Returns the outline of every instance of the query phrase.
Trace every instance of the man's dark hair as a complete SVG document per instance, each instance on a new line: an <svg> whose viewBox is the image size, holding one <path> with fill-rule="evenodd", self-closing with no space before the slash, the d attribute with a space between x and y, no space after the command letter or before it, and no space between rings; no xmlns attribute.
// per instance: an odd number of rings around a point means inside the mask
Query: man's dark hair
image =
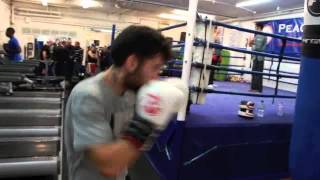
<svg viewBox="0 0 320 180"><path fill-rule="evenodd" d="M6 33L7 32L13 35L15 33L15 29L11 27L10 27L6 29Z"/></svg>
<svg viewBox="0 0 320 180"><path fill-rule="evenodd" d="M165 60L171 59L171 46L167 39L159 32L151 28L144 26L129 26L128 28L124 29L112 43L111 50L111 55L114 61L114 65L118 67L122 66L130 55L136 55L140 61L144 61L147 58L151 58L157 54L161 54Z"/></svg>
<svg viewBox="0 0 320 180"><path fill-rule="evenodd" d="M260 22L256 23L256 27L260 28L261 29L265 28L264 27L264 24L262 23L258 23Z"/></svg>

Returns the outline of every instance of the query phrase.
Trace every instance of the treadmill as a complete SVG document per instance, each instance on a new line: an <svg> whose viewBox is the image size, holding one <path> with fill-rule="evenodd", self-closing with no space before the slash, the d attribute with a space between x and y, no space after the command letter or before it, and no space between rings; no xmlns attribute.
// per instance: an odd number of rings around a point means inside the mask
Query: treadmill
<svg viewBox="0 0 320 180"><path fill-rule="evenodd" d="M63 147L62 134L63 123L64 95L64 91L21 91L17 91L11 96L0 96L0 179L15 180L11 178L22 180L37 179L56 180L61 178L62 174L62 151Z"/></svg>

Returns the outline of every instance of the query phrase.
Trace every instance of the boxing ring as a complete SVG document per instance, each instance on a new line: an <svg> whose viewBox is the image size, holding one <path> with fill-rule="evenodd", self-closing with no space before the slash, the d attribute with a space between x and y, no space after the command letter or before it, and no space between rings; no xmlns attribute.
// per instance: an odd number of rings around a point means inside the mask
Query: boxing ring
<svg viewBox="0 0 320 180"><path fill-rule="evenodd" d="M182 76L182 79L189 83L191 93L205 93L205 103L196 103L192 105L189 113L185 117L185 112L180 112L177 117L177 121L173 121L159 139L148 155L149 160L162 179L167 180L180 180L245 179L266 179L270 180L289 177L288 161L292 124L294 117L296 93L278 89L282 78L293 79L299 79L299 74L280 70L281 63L300 64L300 58L285 55L285 47L288 40L301 44L301 39L288 37L251 30L205 19L201 22L205 27L205 35L208 29L215 25L233 29L244 32L258 34L281 39L283 44L279 54L253 51L239 48L225 46L210 42L210 38L204 36L204 39L194 37L196 13L197 1L190 1L188 22L161 29L163 31L187 25L187 34L186 41L173 46L173 48L184 47L184 59L180 65L184 65L182 69L168 69L172 76ZM278 63L276 69L271 71L271 67L263 72L236 69L236 67L210 65L204 61L205 51L210 48L222 49L272 58L272 63ZM207 88L208 83L200 83L200 79L207 79L205 74L213 70L216 70L238 74L250 74L261 75L265 78L273 76L276 84L274 88L264 87L263 94L249 93L250 83L216 82L217 88L211 89ZM264 100L266 108L264 117L251 120L243 119L237 115L239 102L244 99L256 102ZM198 47L203 47L203 53L202 62L195 61L191 51ZM279 117L276 113L276 105L279 101L285 105L285 116ZM201 69L198 87L190 82L197 69Z"/></svg>
<svg viewBox="0 0 320 180"><path fill-rule="evenodd" d="M272 100L259 97L251 97L246 99L256 102L263 99L267 107L264 118L257 118L253 120L246 120L238 116L237 113L239 102L245 97L223 94L208 94L206 104L202 105L192 105L189 113L184 124L178 121L173 122L160 138L150 153L149 157L154 167L161 176L162 179L174 179L193 180L198 178L203 180L246 177L246 179L251 176L264 177L286 177L288 172L288 152L294 108L295 99L276 99L273 105ZM217 82L218 89L222 91L242 91L249 89L249 84L229 82ZM276 102L282 102L285 106L285 114L282 118L276 115ZM294 96L295 93L280 90L278 95L290 96ZM265 87L263 92L272 93L274 89Z"/></svg>

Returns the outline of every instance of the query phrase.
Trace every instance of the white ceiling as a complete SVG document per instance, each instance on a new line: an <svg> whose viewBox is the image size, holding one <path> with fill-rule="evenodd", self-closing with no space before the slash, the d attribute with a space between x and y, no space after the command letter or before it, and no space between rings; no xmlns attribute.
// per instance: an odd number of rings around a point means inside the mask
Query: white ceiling
<svg viewBox="0 0 320 180"><path fill-rule="evenodd" d="M273 0L273 2L263 4L246 8L236 8L235 5L237 2L241 2L241 0L215 0L216 3L214 3L210 0L199 0L198 9L200 12L220 16L220 18L237 18L247 16L252 16L256 11L256 15L261 14L277 11L277 7L279 6L280 10L284 10L298 8L302 8L303 6L304 0ZM135 9L145 11L159 12L159 7L167 7L183 9L187 9L189 0L119 0L115 1L123 6L121 7Z"/></svg>
<svg viewBox="0 0 320 180"><path fill-rule="evenodd" d="M216 15L218 20L233 18L246 17L250 16L263 14L276 11L277 7L279 6L281 10L293 9L298 8L302 8L304 0L274 0L272 2L250 7L246 9L240 8L236 8L235 4L244 0L215 0L216 3L212 3L212 0L199 0L198 11L204 13ZM151 16L157 17L158 13L169 12L173 9L187 9L189 0L95 0L104 6L95 9L100 11L104 11L111 14L130 14L134 13L138 15L140 13L147 13ZM80 0L48 0L50 6L72 6L80 8ZM22 1L30 3L36 3L40 4L40 0L13 0L16 1ZM115 4L117 4L119 8L115 8ZM252 13L256 11L256 14Z"/></svg>

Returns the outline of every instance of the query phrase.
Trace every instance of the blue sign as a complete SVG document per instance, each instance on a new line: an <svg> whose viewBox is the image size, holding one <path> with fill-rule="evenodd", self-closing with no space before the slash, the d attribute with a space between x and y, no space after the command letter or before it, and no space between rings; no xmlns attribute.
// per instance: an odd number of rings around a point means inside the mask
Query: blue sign
<svg viewBox="0 0 320 180"><path fill-rule="evenodd" d="M301 38L302 38L303 34L303 22L304 24L303 18L295 18L291 19L286 19L262 22L264 25L264 31L270 33L282 35L290 37ZM285 55L294 56L299 56L301 55L301 51L302 43L293 42L291 41L287 41L285 51ZM266 48L267 53L268 52L275 53L279 53L283 43L281 39L268 37L268 44Z"/></svg>

